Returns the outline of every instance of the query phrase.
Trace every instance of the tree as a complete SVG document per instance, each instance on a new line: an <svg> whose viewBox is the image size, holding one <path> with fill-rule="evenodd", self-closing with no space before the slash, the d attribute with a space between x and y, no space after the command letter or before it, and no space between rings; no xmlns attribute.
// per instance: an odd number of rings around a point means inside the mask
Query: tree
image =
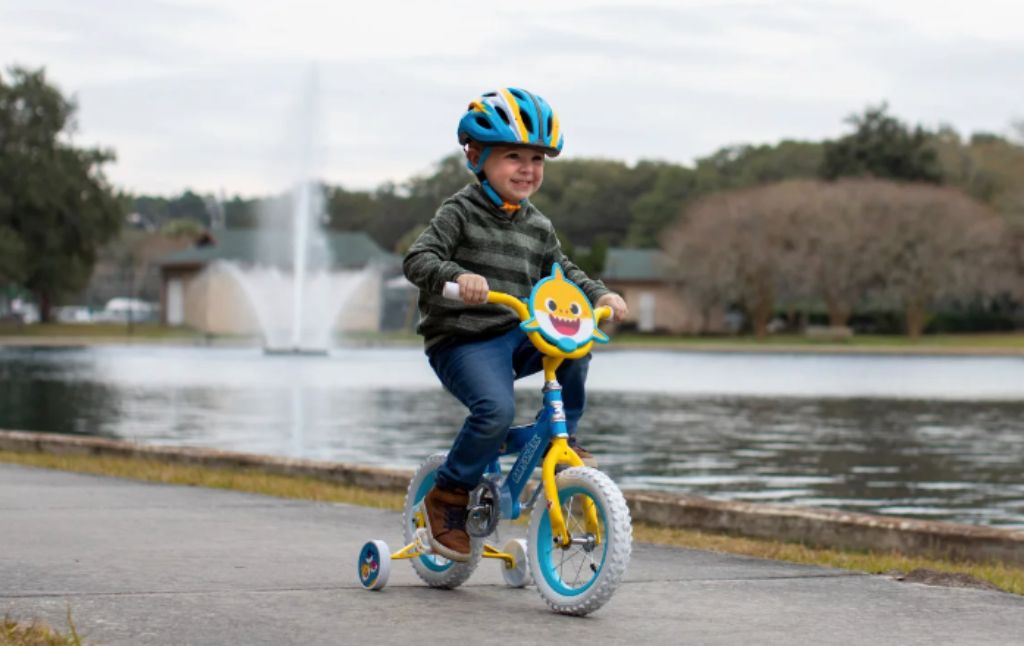
<svg viewBox="0 0 1024 646"><path fill-rule="evenodd" d="M860 115L852 115L845 120L854 127L854 132L834 141L825 142L824 157L820 170L821 177L830 180L846 176L862 177L866 176L898 180L942 183L942 172L933 143L933 134L918 126L912 129L901 121L887 114L888 106L884 103L878 107L869 107Z"/></svg>
<svg viewBox="0 0 1024 646"><path fill-rule="evenodd" d="M700 301L705 310L715 306L738 304L745 310L756 337L764 337L776 307L781 302L790 304L802 299L805 286L798 204L802 198L800 183L784 182L760 187L717 193L697 201L663 237L663 248L673 263L676 279L683 290Z"/></svg>
<svg viewBox="0 0 1024 646"><path fill-rule="evenodd" d="M659 233L677 217L685 204L696 196L696 173L688 168L672 164L656 164L652 162L639 162L654 166L656 170L656 178L651 188L637 197L632 203L630 208L632 215L626 240L627 245L642 248L656 246Z"/></svg>
<svg viewBox="0 0 1024 646"><path fill-rule="evenodd" d="M114 159L114 154L107 150L75 147L70 141L74 126L75 103L48 82L44 70L31 71L15 67L8 71L9 80L0 75L0 229L7 243L23 251L13 274L36 296L42 319L49 320L50 306L60 295L79 289L89 278L99 246L117 233L123 220L123 206L102 173L102 165Z"/></svg>
<svg viewBox="0 0 1024 646"><path fill-rule="evenodd" d="M908 334L915 338L921 335L935 307L944 303L992 298L1012 291L1022 277L1014 274L1006 222L986 206L954 189L917 184L904 185L887 182L875 188L876 198L889 207L887 216L879 220L878 242L880 249L879 266L884 268L884 280L877 290L877 297L903 309Z"/></svg>

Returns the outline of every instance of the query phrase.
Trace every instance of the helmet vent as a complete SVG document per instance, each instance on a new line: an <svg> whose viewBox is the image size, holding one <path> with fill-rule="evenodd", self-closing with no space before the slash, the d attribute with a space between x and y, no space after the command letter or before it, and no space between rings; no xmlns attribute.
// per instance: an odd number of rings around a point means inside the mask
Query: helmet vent
<svg viewBox="0 0 1024 646"><path fill-rule="evenodd" d="M490 130L492 129L490 122L485 118L481 116L476 116L475 119L476 124L483 128Z"/></svg>
<svg viewBox="0 0 1024 646"><path fill-rule="evenodd" d="M520 117L522 121L528 132L534 133L534 128L532 122L532 120L527 112L520 110Z"/></svg>
<svg viewBox="0 0 1024 646"><path fill-rule="evenodd" d="M549 136L552 131L552 119L551 115L549 115L546 121L546 132L547 132Z"/></svg>
<svg viewBox="0 0 1024 646"><path fill-rule="evenodd" d="M500 106L496 106L496 110L499 115L505 124L510 124L510 120L508 115L504 109Z"/></svg>

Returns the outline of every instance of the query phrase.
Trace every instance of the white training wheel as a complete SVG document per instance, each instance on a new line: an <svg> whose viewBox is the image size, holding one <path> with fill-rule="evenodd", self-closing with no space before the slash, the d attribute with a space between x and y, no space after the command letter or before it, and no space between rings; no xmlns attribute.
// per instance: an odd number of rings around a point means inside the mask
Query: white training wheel
<svg viewBox="0 0 1024 646"><path fill-rule="evenodd" d="M390 572L391 556L387 544L381 540L373 540L364 544L360 551L358 562L358 576L360 584L367 590L380 590L386 585Z"/></svg>
<svg viewBox="0 0 1024 646"><path fill-rule="evenodd" d="M527 553L527 542L523 539L511 539L504 546L503 551L513 556L515 560L515 567L509 568L506 563L502 560L502 575L507 585L514 588L520 588L524 587L532 582L532 578L529 567Z"/></svg>

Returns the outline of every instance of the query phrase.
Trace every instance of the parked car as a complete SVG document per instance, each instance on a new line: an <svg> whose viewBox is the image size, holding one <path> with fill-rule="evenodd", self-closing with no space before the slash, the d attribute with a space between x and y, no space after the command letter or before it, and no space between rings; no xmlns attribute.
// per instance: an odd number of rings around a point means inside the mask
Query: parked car
<svg viewBox="0 0 1024 646"><path fill-rule="evenodd" d="M148 322L157 320L159 315L159 308L158 304L130 298L115 298L110 300L96 318L103 321L114 322Z"/></svg>

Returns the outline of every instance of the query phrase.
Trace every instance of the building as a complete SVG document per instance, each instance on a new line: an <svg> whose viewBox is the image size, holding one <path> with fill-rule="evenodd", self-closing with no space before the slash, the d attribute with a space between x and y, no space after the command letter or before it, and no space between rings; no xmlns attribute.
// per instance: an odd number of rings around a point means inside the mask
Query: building
<svg viewBox="0 0 1024 646"><path fill-rule="evenodd" d="M630 309L630 318L621 325L645 333L694 334L705 332L717 332L723 329L722 312L718 309L706 313L696 300L687 296L671 279L667 260L659 249L639 249L609 248L601 278L608 287L622 295Z"/></svg>
<svg viewBox="0 0 1024 646"><path fill-rule="evenodd" d="M203 236L190 248L166 255L159 261L161 282L160 298L162 322L167 325L186 325L203 333L252 335L260 332L257 312L252 300L252 292L245 277L267 263L258 261L267 255L258 253L269 232L253 230L221 230ZM338 314L333 329L349 331L375 331L380 329L383 304L383 286L386 280L400 270L400 257L383 250L364 232L331 232L324 234L333 272L360 273L356 293L346 300L346 306ZM286 266L284 257L270 261ZM288 295L280 294L276 299L285 300Z"/></svg>

